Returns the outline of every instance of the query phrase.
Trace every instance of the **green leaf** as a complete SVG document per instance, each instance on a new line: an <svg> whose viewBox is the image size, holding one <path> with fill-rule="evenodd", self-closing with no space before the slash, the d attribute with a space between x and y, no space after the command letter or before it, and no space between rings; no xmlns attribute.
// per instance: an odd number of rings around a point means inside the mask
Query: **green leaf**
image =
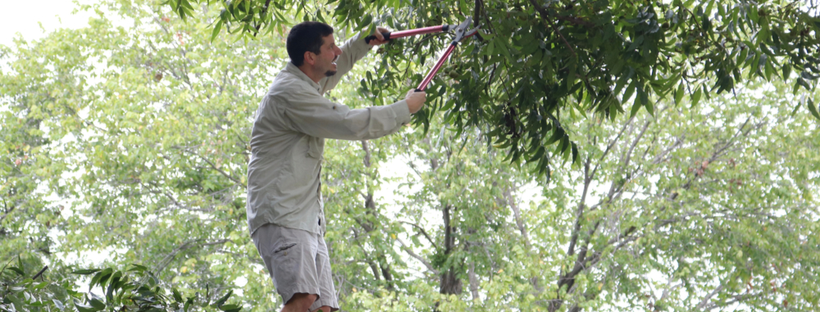
<svg viewBox="0 0 820 312"><path fill-rule="evenodd" d="M371 14L367 14L359 23L357 29L362 29L367 26L372 22L373 18L373 17Z"/></svg>
<svg viewBox="0 0 820 312"><path fill-rule="evenodd" d="M803 87L807 90L811 90L811 86L802 78L798 78L796 82L797 84Z"/></svg>
<svg viewBox="0 0 820 312"><path fill-rule="evenodd" d="M133 272L138 272L142 273L149 272L149 269L145 266L137 264L131 264L131 269L130 267L128 271Z"/></svg>
<svg viewBox="0 0 820 312"><path fill-rule="evenodd" d="M634 117L637 113L642 105L641 105L639 97L636 97L636 98L631 108L630 114L630 118Z"/></svg>
<svg viewBox="0 0 820 312"><path fill-rule="evenodd" d="M543 145L537 148L536 153L527 161L532 162L534 162L543 157L545 153L545 149Z"/></svg>
<svg viewBox="0 0 820 312"><path fill-rule="evenodd" d="M544 145L550 145L559 140L565 135L565 133L563 129L559 127L555 127L557 128L554 128L553 133L551 137Z"/></svg>
<svg viewBox="0 0 820 312"><path fill-rule="evenodd" d="M638 87L638 83L637 78L633 79L626 89L626 90L622 98L624 102L628 101L632 96Z"/></svg>
<svg viewBox="0 0 820 312"><path fill-rule="evenodd" d="M221 19L217 21L212 32L212 34L210 39L211 43L217 37L220 32L223 22Z"/></svg>
<svg viewBox="0 0 820 312"><path fill-rule="evenodd" d="M102 310L105 309L106 305L104 302L98 299L94 298L95 299L88 300L92 307L98 310Z"/></svg>
<svg viewBox="0 0 820 312"><path fill-rule="evenodd" d="M577 145L575 143L571 143L572 153L572 158L573 164L578 163L579 159L579 153Z"/></svg>
<svg viewBox="0 0 820 312"><path fill-rule="evenodd" d="M214 307L218 307L225 303L230 297L233 293L233 291L231 290L222 297L215 301L211 306Z"/></svg>
<svg viewBox="0 0 820 312"><path fill-rule="evenodd" d="M818 109L820 109L820 108L816 107L812 99L810 97L807 102L807 105L811 113L816 119L820 120L820 113L818 113Z"/></svg>
<svg viewBox="0 0 820 312"><path fill-rule="evenodd" d="M25 275L24 271L16 267L8 267L6 268L14 272L20 276L24 276Z"/></svg>
<svg viewBox="0 0 820 312"><path fill-rule="evenodd" d="M180 303L184 302L182 297L178 290L175 288L173 288L172 291L173 297L175 301Z"/></svg>
<svg viewBox="0 0 820 312"><path fill-rule="evenodd" d="M82 270L77 270L72 272L72 274L87 275L95 273L100 271L100 269L80 269Z"/></svg>
<svg viewBox="0 0 820 312"><path fill-rule="evenodd" d="M696 107L699 102L702 96L702 90L701 88L697 88L696 92L692 95L692 103L691 107Z"/></svg>
<svg viewBox="0 0 820 312"><path fill-rule="evenodd" d="M647 110L651 116L654 116L654 106L652 102L647 99L647 100L644 106L645 106Z"/></svg>
<svg viewBox="0 0 820 312"><path fill-rule="evenodd" d="M682 101L684 94L685 94L684 89L684 82L680 83L676 91L675 96L675 103L678 105L680 105Z"/></svg>
<svg viewBox="0 0 820 312"><path fill-rule="evenodd" d="M74 305L78 310L80 312L94 312L102 310L103 309L99 309L93 306L88 305L77 302L76 301Z"/></svg>
<svg viewBox="0 0 820 312"><path fill-rule="evenodd" d="M220 310L228 312L237 312L241 310L241 307L235 304L226 304L228 305L223 305L219 307Z"/></svg>

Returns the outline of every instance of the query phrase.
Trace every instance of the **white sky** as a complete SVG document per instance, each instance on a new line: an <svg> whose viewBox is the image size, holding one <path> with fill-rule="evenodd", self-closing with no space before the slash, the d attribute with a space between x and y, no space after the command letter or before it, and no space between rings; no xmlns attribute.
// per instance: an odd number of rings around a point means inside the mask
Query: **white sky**
<svg viewBox="0 0 820 312"><path fill-rule="evenodd" d="M61 28L80 28L87 25L89 14L75 15L71 13L76 6L73 1L63 0L24 1L10 0L3 0L0 12L0 45L13 46L13 40L18 34L28 41L41 38L48 32ZM89 3L92 1L84 0L81 3Z"/></svg>

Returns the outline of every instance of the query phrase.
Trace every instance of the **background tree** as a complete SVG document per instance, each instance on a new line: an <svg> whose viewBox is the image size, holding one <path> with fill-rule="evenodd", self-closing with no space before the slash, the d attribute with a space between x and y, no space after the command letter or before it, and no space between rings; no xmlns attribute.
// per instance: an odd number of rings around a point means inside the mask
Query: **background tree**
<svg viewBox="0 0 820 312"><path fill-rule="evenodd" d="M4 251L4 261L31 248L26 240L42 239L45 243L43 262L80 258L71 264L78 266L116 266L123 270L128 263L143 264L170 288L178 288L182 297L212 296L205 301L213 302L238 284L248 289L238 288L253 297L255 307L273 309L275 301L256 301L272 293L253 245L248 243L244 201L244 180L251 102L256 102L257 80L269 70L260 60L272 60L281 43L247 45L227 42L207 44L203 21L200 25L184 24L145 2L123 3L107 2L82 8L98 12L85 29L62 30L31 44L22 41L13 49L7 49L10 70L2 74L4 126L4 148L10 152L3 160L9 170L3 185L7 203L3 226L23 242L3 239ZM229 50L232 56L210 61L212 49ZM124 21L134 26L114 26Z"/></svg>
<svg viewBox="0 0 820 312"><path fill-rule="evenodd" d="M541 173L547 173L551 159L547 147L578 160L577 144L571 141L566 117L589 113L612 120L629 110L632 117L642 106L652 115L659 99L674 99L677 104L697 105L701 99L732 91L745 79L786 80L793 77L794 92L812 89L820 70L820 20L816 1L652 1L606 0L595 1L555 0L396 1L388 0L366 1L286 1L221 1L223 10L218 14L212 12L214 36L223 29L243 38L263 36L292 23L285 12L294 12L297 19L323 20L356 31L379 24L401 29L444 24L457 24L470 15L482 30L481 35L463 45L433 83L431 91L441 100L427 107L416 119L426 126L432 114L440 110L448 114L447 122L462 131L469 126L478 127L515 161L522 159L536 162ZM385 48L384 60L363 88L374 95L416 84L435 59L433 51L441 51L450 41L434 35L400 40ZM164 3L184 19L194 15L192 3L212 3L204 0L172 0ZM806 106L820 120L815 102Z"/></svg>
<svg viewBox="0 0 820 312"><path fill-rule="evenodd" d="M813 230L818 225L817 177L820 172L817 159L809 152L817 146L817 124L805 114L794 114L794 97L780 98L782 84L777 88L746 88L738 97L706 102L696 110L668 104L659 107L654 116L643 114L609 123L587 119L572 130L587 135L572 138L584 147L578 167L555 170L551 184L527 185L526 170L503 165L502 158L485 145L446 127L418 138L417 149L409 145L404 152L412 155L414 172L407 180L406 201L395 218L407 226L395 243L425 275L423 293L406 297L355 296L364 309L406 311L409 300L415 308L421 294L428 296L428 304L444 311L517 309L550 311L611 310L729 310L742 307L774 311L813 309L818 299L816 287L803 285L803 281L817 281L818 247ZM540 190L540 198L522 190Z"/></svg>

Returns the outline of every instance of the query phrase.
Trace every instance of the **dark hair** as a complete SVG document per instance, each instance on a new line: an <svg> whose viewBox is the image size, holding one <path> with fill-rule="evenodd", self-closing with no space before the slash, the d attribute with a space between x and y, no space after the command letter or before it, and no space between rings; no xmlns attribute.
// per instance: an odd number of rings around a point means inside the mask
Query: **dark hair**
<svg viewBox="0 0 820 312"><path fill-rule="evenodd" d="M304 61L304 53L308 51L312 52L316 54L320 54L323 43L323 37L333 34L334 29L330 26L320 22L303 22L294 26L290 31L287 38L286 45L287 51L292 63L297 66L301 66Z"/></svg>

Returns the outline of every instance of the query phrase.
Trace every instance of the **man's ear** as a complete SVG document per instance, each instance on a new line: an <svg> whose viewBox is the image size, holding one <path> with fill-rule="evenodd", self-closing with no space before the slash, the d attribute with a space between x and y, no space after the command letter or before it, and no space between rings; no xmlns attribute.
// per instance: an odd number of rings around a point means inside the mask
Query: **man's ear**
<svg viewBox="0 0 820 312"><path fill-rule="evenodd" d="M304 54L304 63L310 64L311 65L315 65L315 54L309 51L306 51Z"/></svg>

